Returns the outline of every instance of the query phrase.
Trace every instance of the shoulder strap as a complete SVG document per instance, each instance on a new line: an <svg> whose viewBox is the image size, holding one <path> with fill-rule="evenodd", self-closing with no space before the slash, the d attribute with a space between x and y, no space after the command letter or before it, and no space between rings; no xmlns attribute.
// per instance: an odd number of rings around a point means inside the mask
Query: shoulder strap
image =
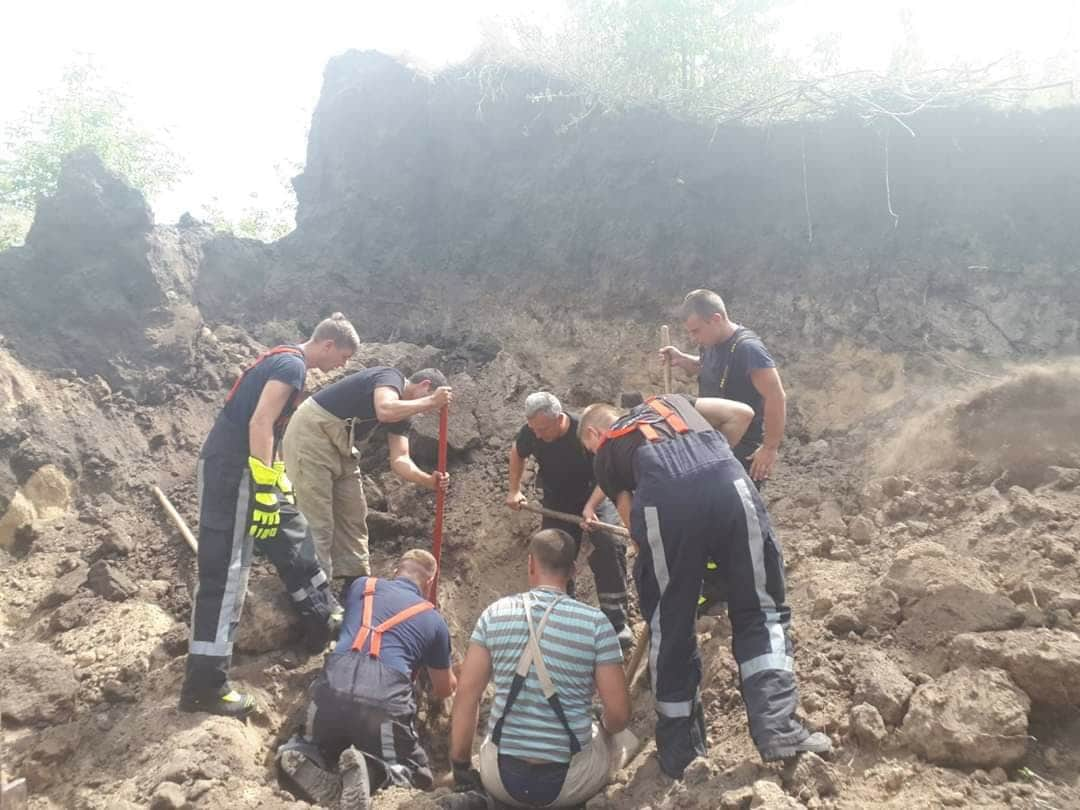
<svg viewBox="0 0 1080 810"><path fill-rule="evenodd" d="M369 655L373 658L378 658L380 653L383 634L393 627L417 615L434 609L433 605L425 600L404 609L380 624L372 630L372 637Z"/></svg>
<svg viewBox="0 0 1080 810"><path fill-rule="evenodd" d="M658 442L665 438L655 426L665 424L677 434L689 433L690 429L683 417L659 396L654 396L645 401L646 409L629 417L624 417L627 421L620 426L618 422L602 436L598 449L608 441L638 431L650 442Z"/></svg>
<svg viewBox="0 0 1080 810"><path fill-rule="evenodd" d="M720 380L719 387L720 396L723 397L725 393L729 370L736 350L739 345L749 339L758 337L752 331L743 327L738 327L734 333L730 348L726 358L722 375Z"/></svg>
<svg viewBox="0 0 1080 810"><path fill-rule="evenodd" d="M691 430L681 415L662 398L658 396L648 399L647 404L661 416L668 425L678 433L686 433Z"/></svg>
<svg viewBox="0 0 1080 810"><path fill-rule="evenodd" d="M363 594L364 602L361 625L358 631L351 648L354 651L361 651L371 631L371 620L376 589L377 577L369 576L366 581Z"/></svg>
<svg viewBox="0 0 1080 810"><path fill-rule="evenodd" d="M434 609L433 605L425 600L412 605L400 611L373 628L371 626L376 589L377 577L368 577L364 590L364 603L361 626L355 638L351 650L361 652L370 635L370 646L368 654L371 658L378 659L380 654L383 634L395 626L417 615Z"/></svg>
<svg viewBox="0 0 1080 810"><path fill-rule="evenodd" d="M497 748L500 743L505 720L525 683L530 667L535 665L544 696L561 723L568 736L571 755L575 755L581 751L580 743L570 726L547 668L539 644L549 617L556 606L565 596L556 596L544 612L538 627L534 632L529 604L529 594L525 593L523 597L524 612L529 634L521 654L502 714L497 720L490 736Z"/></svg>
<svg viewBox="0 0 1080 810"><path fill-rule="evenodd" d="M303 351L296 346L282 345L270 349L258 356L252 364L245 368L235 382L226 396L225 401L227 404L232 399L243 380L247 375L253 369L266 359L272 356L282 354L292 354L303 357Z"/></svg>

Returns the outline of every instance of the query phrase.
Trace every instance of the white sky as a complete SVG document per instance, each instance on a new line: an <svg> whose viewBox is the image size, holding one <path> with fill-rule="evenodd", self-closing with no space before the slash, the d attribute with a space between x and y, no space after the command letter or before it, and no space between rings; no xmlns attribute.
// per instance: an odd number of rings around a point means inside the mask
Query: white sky
<svg viewBox="0 0 1080 810"><path fill-rule="evenodd" d="M151 129L168 129L173 146L185 158L190 174L174 189L153 202L160 221L170 221L216 196L228 212L239 213L253 191L267 199L281 194L276 163L304 160L305 130L319 92L323 67L330 57L349 48L377 48L434 68L465 58L480 39L481 24L492 16L525 14L541 20L559 19L563 0L352 0L280 3L233 0L171 2L118 0L15 0L6 11L0 62L0 127L35 99L37 91L54 83L77 52L91 53L111 81L130 96L134 116ZM960 60L980 64L1013 51L1038 64L1061 52L1070 52L1076 66L1080 35L1080 3L1075 0L1028 0L1024 3L989 0L791 0L783 9L778 44L798 55L820 34L838 32L840 68L884 68L901 33L899 9L907 7L930 62L945 65Z"/></svg>

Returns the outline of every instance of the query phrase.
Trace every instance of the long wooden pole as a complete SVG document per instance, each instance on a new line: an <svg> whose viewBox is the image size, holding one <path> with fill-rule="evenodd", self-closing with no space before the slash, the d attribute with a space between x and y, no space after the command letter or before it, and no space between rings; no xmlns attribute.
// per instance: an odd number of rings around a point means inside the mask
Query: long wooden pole
<svg viewBox="0 0 1080 810"><path fill-rule="evenodd" d="M198 542L185 521L162 490L156 486L152 486L151 489L193 553L198 554Z"/></svg>
<svg viewBox="0 0 1080 810"><path fill-rule="evenodd" d="M521 504L521 509L536 514L548 517L575 525L581 524L582 516L550 509L531 503ZM597 521L592 524L597 528L611 533L620 537L629 538L629 531L621 526Z"/></svg>
<svg viewBox="0 0 1080 810"><path fill-rule="evenodd" d="M672 393L672 369L670 356L666 354L664 364L663 375L664 393L668 394ZM668 324L660 326L660 336L661 348L671 345L670 342L670 332Z"/></svg>
<svg viewBox="0 0 1080 810"><path fill-rule="evenodd" d="M441 571L441 555L446 493L440 485L436 491L436 510L433 537L433 552L437 565L436 573L431 585L430 600L434 605L438 606L438 589L439 575ZM440 412L438 448L438 472L442 475L446 473L447 463L448 428L448 406L443 406Z"/></svg>

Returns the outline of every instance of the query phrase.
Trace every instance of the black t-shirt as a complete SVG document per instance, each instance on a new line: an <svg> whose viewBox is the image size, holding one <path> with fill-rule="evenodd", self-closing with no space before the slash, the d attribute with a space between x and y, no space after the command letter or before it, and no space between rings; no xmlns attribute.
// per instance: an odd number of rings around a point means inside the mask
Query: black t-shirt
<svg viewBox="0 0 1080 810"><path fill-rule="evenodd" d="M647 441L641 430L634 430L621 436L609 439L602 444L595 456L594 467L596 481L607 497L614 500L620 492L632 492L637 488L638 474L636 451ZM695 397L676 394L665 395L664 399L684 420L692 431L705 432L715 430L694 408ZM612 431L628 424L637 416L652 409L646 403L635 407L613 424ZM676 434L664 423L654 425L658 432L669 437Z"/></svg>
<svg viewBox="0 0 1080 810"><path fill-rule="evenodd" d="M540 440L526 423L517 434L515 445L518 455L524 458L535 456L539 466L540 477L544 492L543 502L550 508L561 508L566 511L576 510L584 506L595 486L592 457L584 447L578 436L579 418L567 413L570 423L569 428L564 435L552 442Z"/></svg>
<svg viewBox="0 0 1080 810"><path fill-rule="evenodd" d="M389 367L377 366L356 372L322 389L313 396L315 402L338 418L354 420L353 434L355 442L363 441L380 424L377 420L374 401L375 390L379 387L390 387L402 395L405 385L405 378L401 371ZM411 420L407 419L383 425L388 432L399 435L406 435L411 427Z"/></svg>
<svg viewBox="0 0 1080 810"><path fill-rule="evenodd" d="M754 418L739 444L734 450L736 456L741 459L753 452L761 443L763 438L763 399L751 381L751 373L756 370L776 367L775 362L759 337L750 330L740 327L729 339L715 346L703 347L701 353L701 369L699 373L699 395L703 397L722 397L749 405L754 411Z"/></svg>

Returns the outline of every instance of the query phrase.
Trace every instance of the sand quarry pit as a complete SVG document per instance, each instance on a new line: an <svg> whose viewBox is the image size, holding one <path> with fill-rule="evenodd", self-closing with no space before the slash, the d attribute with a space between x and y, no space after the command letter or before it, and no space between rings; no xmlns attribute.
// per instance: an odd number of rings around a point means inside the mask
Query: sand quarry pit
<svg viewBox="0 0 1080 810"><path fill-rule="evenodd" d="M369 112L379 85L357 80L358 92L325 98L315 119L308 172L336 165L342 186L301 183L300 227L274 246L232 239L192 221L161 227L133 192L86 154L69 159L58 195L43 202L30 244L0 255L0 608L0 690L6 775L27 778L34 810L158 807L305 808L279 786L271 764L274 747L294 729L322 657L306 655L274 574L261 562L254 568L233 676L254 690L262 709L246 723L177 712L195 560L149 492L160 485L194 527L194 457L233 378L265 345L300 337L329 308L346 310L365 340L351 367L391 363L409 371L433 364L446 370L457 393L450 428L451 474L441 600L459 654L479 613L491 600L525 585L522 545L537 520L505 511L505 457L527 392L546 387L572 406L660 387L655 328L672 320L681 292L700 285L731 291L733 316L762 334L779 362L789 397L789 425L779 468L764 492L786 553L802 715L834 741L834 754L785 766L762 766L749 740L726 620L699 621L710 751L677 783L661 775L654 756L651 697L639 695L633 726L646 745L589 808L1080 808L1080 367L1076 365L1077 269L1046 257L1068 255L1074 230L1054 230L1025 257L999 255L1027 271L982 275L953 267L954 236L919 230L880 250L894 258L867 274L843 247L869 237L856 225L804 255L778 230L755 253L711 236L700 199L678 202L677 242L647 226L659 213L634 201L671 194L662 178L642 174L624 189L599 157L594 178L577 186L558 156L597 155L598 143L652 151L654 140L614 141L612 132L685 131L673 122L598 119L572 141L528 142L565 198L593 192L621 211L620 233L570 226L525 164L499 153L496 186L481 191L468 161L444 162L446 185L423 212L409 206L428 176L374 174L372 159L428 154L389 109L378 108L397 139L364 141L362 160L342 149L337 128ZM364 459L373 548L380 576L401 549L430 543L433 499L390 476L382 453ZM487 148L464 137L454 89L392 83L404 108L436 110L443 142L463 151ZM436 768L446 772L446 715L424 711L422 721ZM730 158L688 151L692 133L653 159L714 168ZM376 797L375 808L423 808L440 795L396 790ZM351 55L350 69L388 82L404 70L369 55ZM515 226L469 206L504 192L522 218ZM396 201L376 234L371 198L347 192L364 181ZM436 420L421 418L411 438L421 464L433 462ZM948 218L990 238L995 226L950 208ZM642 263L645 250L671 258L662 279ZM533 192L521 199L498 185L512 172ZM722 195L722 185L703 173L695 194ZM917 176L898 195L934 194ZM526 111L503 98L506 128ZM693 381L676 376L676 390L694 391ZM594 593L586 573L579 580L586 600Z"/></svg>

